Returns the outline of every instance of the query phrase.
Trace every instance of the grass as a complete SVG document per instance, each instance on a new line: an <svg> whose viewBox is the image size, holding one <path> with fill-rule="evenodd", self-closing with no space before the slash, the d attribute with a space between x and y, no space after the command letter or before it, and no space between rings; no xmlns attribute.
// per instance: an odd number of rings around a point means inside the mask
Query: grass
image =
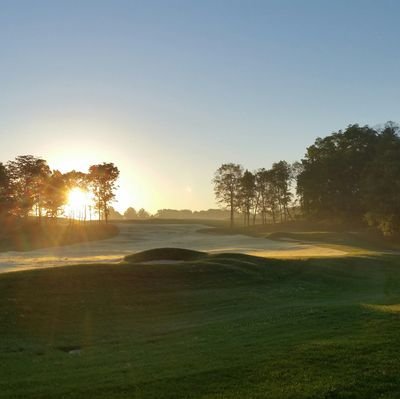
<svg viewBox="0 0 400 399"><path fill-rule="evenodd" d="M352 229L347 226L335 226L322 223L312 223L305 221L294 221L290 222L263 225L259 224L248 226L235 226L233 229L228 226L215 226L203 229L202 232L212 234L241 234L256 237L261 237L276 240L295 240L304 243L311 243L330 248L342 250L356 255L363 254L370 254L376 252L391 252L400 250L400 241L398 236L391 238L384 237L381 233L373 229L358 226Z"/></svg>
<svg viewBox="0 0 400 399"><path fill-rule="evenodd" d="M119 264L65 267L0 275L0 398L208 398L397 398L400 391L400 260L397 256L355 257L334 259L282 260L265 259L237 254L219 254L180 264L160 265Z"/></svg>
<svg viewBox="0 0 400 399"><path fill-rule="evenodd" d="M176 248L156 248L136 253L126 256L124 259L126 262L133 263L170 260L175 261L191 261L200 259L204 258L208 255L203 252L186 249Z"/></svg>
<svg viewBox="0 0 400 399"><path fill-rule="evenodd" d="M0 252L7 251L27 251L40 248L59 246L110 238L118 234L118 228L112 224L100 224L96 222L88 222L83 224L76 222L72 224L67 221L60 220L56 223L53 221L47 221L40 224L35 220L31 220L23 223L18 223L14 222L7 225L2 224L2 228L0 228Z"/></svg>

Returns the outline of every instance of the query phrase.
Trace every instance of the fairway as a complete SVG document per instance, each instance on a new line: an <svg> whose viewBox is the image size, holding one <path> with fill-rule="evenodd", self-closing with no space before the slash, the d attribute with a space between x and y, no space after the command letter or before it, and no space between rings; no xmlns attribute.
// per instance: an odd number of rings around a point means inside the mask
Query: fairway
<svg viewBox="0 0 400 399"><path fill-rule="evenodd" d="M12 251L0 252L0 273L5 272L76 264L81 263L118 262L122 260L125 255L158 247L178 247L216 253L242 253L268 257L338 256L346 254L342 249L329 248L310 243L306 244L293 241L284 241L270 240L263 237L254 237L243 234L214 234L210 233L204 234L203 230L210 230L209 226L190 223L147 224L137 223L117 223L119 234L112 238L95 241L85 241L73 245L55 246L22 252Z"/></svg>
<svg viewBox="0 0 400 399"><path fill-rule="evenodd" d="M302 260L273 260L237 254L218 254L179 264L119 264L87 265L1 274L0 282L0 398L7 398L341 398L395 398L400 396L400 339L399 330L400 276L399 259L395 256L314 259Z"/></svg>

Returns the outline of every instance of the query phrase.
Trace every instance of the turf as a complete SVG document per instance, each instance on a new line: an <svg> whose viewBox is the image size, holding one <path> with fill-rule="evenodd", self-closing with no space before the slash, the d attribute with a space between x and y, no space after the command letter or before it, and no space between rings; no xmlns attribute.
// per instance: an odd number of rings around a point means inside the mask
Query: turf
<svg viewBox="0 0 400 399"><path fill-rule="evenodd" d="M207 256L207 254L203 252L186 249L178 248L155 248L149 250L143 251L126 256L124 259L126 262L133 263L145 262L169 260L178 261L189 261L198 260L203 258Z"/></svg>
<svg viewBox="0 0 400 399"><path fill-rule="evenodd" d="M133 264L77 266L4 274L0 276L0 398L309 398L400 398L400 261L396 256L358 257L334 259L285 260L262 259L249 256L220 254L187 263L164 265L145 265Z"/></svg>

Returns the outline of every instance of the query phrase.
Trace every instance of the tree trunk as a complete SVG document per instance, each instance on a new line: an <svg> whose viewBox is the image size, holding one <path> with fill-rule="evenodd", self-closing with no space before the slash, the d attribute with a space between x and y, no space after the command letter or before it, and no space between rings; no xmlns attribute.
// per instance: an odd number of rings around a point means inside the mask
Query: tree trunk
<svg viewBox="0 0 400 399"><path fill-rule="evenodd" d="M233 199L233 195L231 195L230 206L230 227L233 228L234 224L234 212Z"/></svg>

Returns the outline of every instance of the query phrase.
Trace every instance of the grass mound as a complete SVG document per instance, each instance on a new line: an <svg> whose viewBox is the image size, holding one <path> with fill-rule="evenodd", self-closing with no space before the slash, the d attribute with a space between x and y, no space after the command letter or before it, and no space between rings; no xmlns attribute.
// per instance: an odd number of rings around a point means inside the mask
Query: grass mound
<svg viewBox="0 0 400 399"><path fill-rule="evenodd" d="M207 256L208 254L204 252L196 251L187 249L177 248L156 248L148 250L129 255L124 258L125 261L131 263L147 262L156 261L166 260L171 261L191 261L198 260Z"/></svg>

